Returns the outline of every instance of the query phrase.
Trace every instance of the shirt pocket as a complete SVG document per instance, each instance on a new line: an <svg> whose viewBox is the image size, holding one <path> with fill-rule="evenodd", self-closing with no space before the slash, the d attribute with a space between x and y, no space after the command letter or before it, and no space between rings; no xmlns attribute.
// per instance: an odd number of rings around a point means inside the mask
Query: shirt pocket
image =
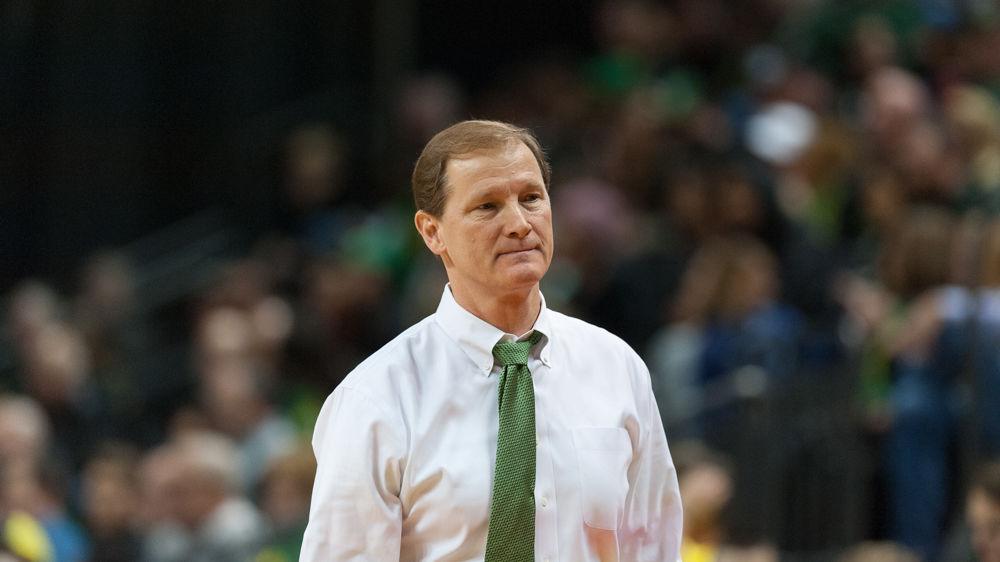
<svg viewBox="0 0 1000 562"><path fill-rule="evenodd" d="M632 453L631 442L627 431L622 428L578 428L573 430L573 439L577 457L581 490L581 505L584 522L590 527L606 530L616 530L623 514L625 501L629 487L627 477L627 473Z"/></svg>

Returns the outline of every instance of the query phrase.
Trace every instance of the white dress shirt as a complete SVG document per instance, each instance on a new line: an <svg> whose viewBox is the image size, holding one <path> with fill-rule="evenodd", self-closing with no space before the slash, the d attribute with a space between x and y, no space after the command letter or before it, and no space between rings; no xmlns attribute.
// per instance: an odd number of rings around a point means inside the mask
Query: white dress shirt
<svg viewBox="0 0 1000 562"><path fill-rule="evenodd" d="M313 440L318 467L300 561L482 561L485 554L498 428L497 388L499 371L491 352L497 342L516 339L461 308L446 287L437 312L405 331L354 369L328 398L318 418ZM536 422L535 557L537 561L673 562L679 560L682 514L676 476L645 365L629 345L601 328L547 309L543 301L534 329L544 334L529 356L536 402Z"/></svg>

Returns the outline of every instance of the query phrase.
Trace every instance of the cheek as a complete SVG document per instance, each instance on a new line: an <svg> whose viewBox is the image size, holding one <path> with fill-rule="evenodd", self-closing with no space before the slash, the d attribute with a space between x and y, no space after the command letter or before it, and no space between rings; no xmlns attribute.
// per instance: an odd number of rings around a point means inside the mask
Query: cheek
<svg viewBox="0 0 1000 562"><path fill-rule="evenodd" d="M474 259L478 259L484 251L485 237L479 229L470 229L462 233L456 242L463 253Z"/></svg>
<svg viewBox="0 0 1000 562"><path fill-rule="evenodd" d="M533 226L534 228L544 240L546 242L551 246L553 239L553 227L550 213L545 213L536 220Z"/></svg>
<svg viewBox="0 0 1000 562"><path fill-rule="evenodd" d="M491 252L488 233L485 228L479 227L474 228L466 228L452 234L446 242L448 252L452 259L456 259L462 261L478 261L486 258Z"/></svg>

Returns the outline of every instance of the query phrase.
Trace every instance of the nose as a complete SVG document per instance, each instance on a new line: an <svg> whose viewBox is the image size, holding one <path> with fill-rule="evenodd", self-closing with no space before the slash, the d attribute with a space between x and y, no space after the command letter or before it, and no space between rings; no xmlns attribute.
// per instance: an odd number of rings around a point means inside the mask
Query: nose
<svg viewBox="0 0 1000 562"><path fill-rule="evenodd" d="M508 211L505 214L505 229L507 237L521 239L528 235L531 231L532 227L525 214L525 210L517 204L507 206Z"/></svg>

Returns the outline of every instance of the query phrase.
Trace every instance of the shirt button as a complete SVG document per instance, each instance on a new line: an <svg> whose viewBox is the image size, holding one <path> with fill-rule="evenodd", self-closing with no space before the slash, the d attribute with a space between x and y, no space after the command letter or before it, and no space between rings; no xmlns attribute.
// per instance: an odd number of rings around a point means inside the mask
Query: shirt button
<svg viewBox="0 0 1000 562"><path fill-rule="evenodd" d="M543 496L540 500L540 504L542 508L546 508L548 506L548 502L547 497Z"/></svg>

